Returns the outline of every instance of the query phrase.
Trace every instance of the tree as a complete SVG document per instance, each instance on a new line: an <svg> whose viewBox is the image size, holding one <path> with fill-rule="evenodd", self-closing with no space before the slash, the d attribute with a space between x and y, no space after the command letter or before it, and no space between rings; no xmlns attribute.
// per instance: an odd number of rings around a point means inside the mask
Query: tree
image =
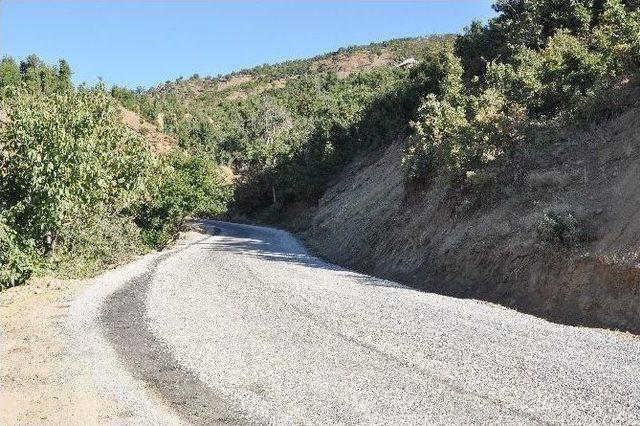
<svg viewBox="0 0 640 426"><path fill-rule="evenodd" d="M2 92L5 88L12 87L16 87L20 85L21 80L21 76L19 68L13 58L9 57L4 57L0 62L0 97Z"/></svg>
<svg viewBox="0 0 640 426"><path fill-rule="evenodd" d="M20 66L20 71L23 75L27 75L30 70L34 70L42 66L43 63L38 56L34 54L30 54L25 61L21 61Z"/></svg>
<svg viewBox="0 0 640 426"><path fill-rule="evenodd" d="M162 160L154 172L155 177L150 183L147 197L134 207L137 222L142 228L148 243L153 246L164 244L179 228L187 217L218 214L224 211L231 194L229 188L222 183L218 177L218 170L214 163L207 157L202 155L191 155L175 150Z"/></svg>
<svg viewBox="0 0 640 426"><path fill-rule="evenodd" d="M9 122L0 130L0 199L4 200L8 219L22 237L33 239L44 253L53 254L61 227L75 226L89 216L122 209L133 202L144 187L150 167L153 162L148 146L120 123L116 105L101 86L91 90L69 91L47 96L35 95L23 91L8 103Z"/></svg>
<svg viewBox="0 0 640 426"><path fill-rule="evenodd" d="M70 67L67 61L61 58L59 62L58 73L58 85L61 90L65 90L70 88L72 84L71 79L72 72Z"/></svg>

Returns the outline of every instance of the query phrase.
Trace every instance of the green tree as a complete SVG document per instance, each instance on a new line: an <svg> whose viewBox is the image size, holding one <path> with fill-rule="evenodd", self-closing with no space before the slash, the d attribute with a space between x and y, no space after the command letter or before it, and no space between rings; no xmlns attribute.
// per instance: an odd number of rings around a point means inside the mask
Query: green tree
<svg viewBox="0 0 640 426"><path fill-rule="evenodd" d="M3 57L0 63L0 97L6 88L13 87L19 87L21 80L21 76L19 68L13 58L9 57Z"/></svg>
<svg viewBox="0 0 640 426"><path fill-rule="evenodd" d="M216 215L224 212L231 195L230 188L223 184L218 176L218 170L216 166L208 157L200 155L191 155L178 151L173 151L163 160L154 173L155 178L150 182L148 194L145 199L134 207L137 222L143 229L143 233L148 244L155 246L163 244L174 234L188 217Z"/></svg>
<svg viewBox="0 0 640 426"><path fill-rule="evenodd" d="M121 210L135 200L144 186L152 161L148 146L120 123L116 105L101 86L92 90L67 91L45 97L22 92L8 104L7 110L10 120L0 131L0 167L1 197L5 202L10 223L22 237L33 239L42 251L52 255L61 228L78 225L88 216Z"/></svg>
<svg viewBox="0 0 640 426"><path fill-rule="evenodd" d="M63 59L60 59L58 69L58 86L60 90L65 90L69 89L72 85L71 81L71 77L72 73L71 68L67 61Z"/></svg>

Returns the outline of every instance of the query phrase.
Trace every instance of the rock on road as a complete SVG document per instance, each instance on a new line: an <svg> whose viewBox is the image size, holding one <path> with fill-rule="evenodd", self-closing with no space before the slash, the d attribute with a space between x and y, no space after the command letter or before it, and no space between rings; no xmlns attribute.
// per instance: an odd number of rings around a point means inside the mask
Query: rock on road
<svg viewBox="0 0 640 426"><path fill-rule="evenodd" d="M640 338L622 333L555 324L499 306L473 300L462 300L418 291L331 265L307 254L302 245L286 232L253 226L207 221L204 226L217 229L214 235L201 235L183 248L158 255L116 291L104 296L98 319L105 339L137 383L144 383L153 403L165 405L183 421L196 424L459 424L466 423L535 424L640 424Z"/></svg>

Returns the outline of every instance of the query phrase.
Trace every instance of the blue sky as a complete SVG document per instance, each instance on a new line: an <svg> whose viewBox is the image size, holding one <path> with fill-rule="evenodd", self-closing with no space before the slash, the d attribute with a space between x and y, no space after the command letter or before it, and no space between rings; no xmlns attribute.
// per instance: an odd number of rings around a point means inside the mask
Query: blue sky
<svg viewBox="0 0 640 426"><path fill-rule="evenodd" d="M473 19L486 20L492 13L490 0L403 2L362 1L289 2L152 1L34 1L0 0L0 54L22 59L33 52L49 63L57 63L58 58L66 58L72 67L76 84L85 81L92 84L99 75L109 84L150 87L179 76L222 74L260 64L307 57L336 50L340 47L375 42L401 37L458 32Z"/></svg>

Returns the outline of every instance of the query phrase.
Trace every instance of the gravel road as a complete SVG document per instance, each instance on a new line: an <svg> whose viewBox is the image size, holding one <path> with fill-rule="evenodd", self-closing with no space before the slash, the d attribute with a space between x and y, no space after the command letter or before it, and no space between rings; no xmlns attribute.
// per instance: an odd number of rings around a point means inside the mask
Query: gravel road
<svg viewBox="0 0 640 426"><path fill-rule="evenodd" d="M196 424L234 423L245 424L472 424L483 423L520 424L640 424L640 340L635 336L603 330L559 325L495 305L420 292L389 282L335 267L309 255L301 245L287 233L273 229L210 221L204 224L218 233L196 239L181 249L158 255L140 265L124 284L104 296L99 319L106 340L135 383L144 383L156 399L185 421ZM159 419L150 407L148 418Z"/></svg>

